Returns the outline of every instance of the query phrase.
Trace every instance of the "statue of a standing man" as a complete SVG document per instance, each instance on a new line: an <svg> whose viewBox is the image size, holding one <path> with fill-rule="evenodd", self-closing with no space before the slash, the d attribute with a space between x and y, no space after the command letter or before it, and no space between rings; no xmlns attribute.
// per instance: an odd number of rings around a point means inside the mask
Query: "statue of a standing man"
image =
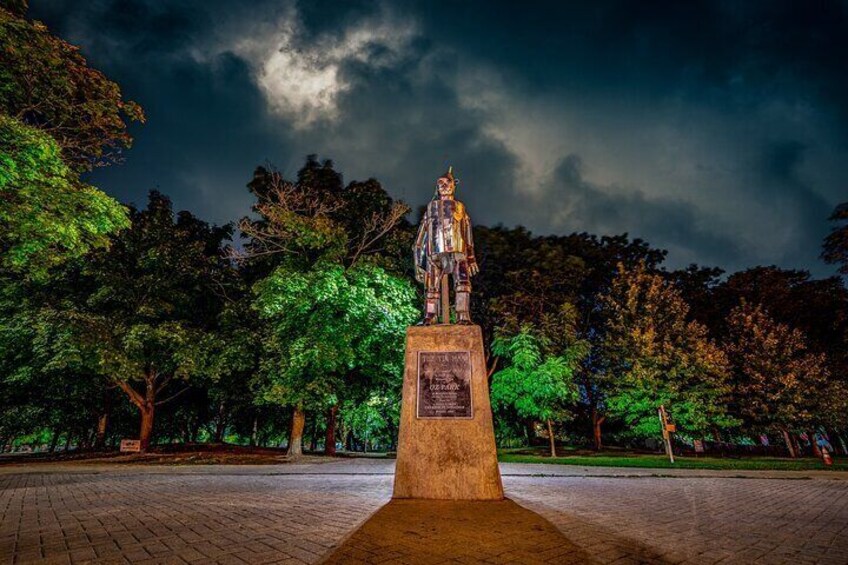
<svg viewBox="0 0 848 565"><path fill-rule="evenodd" d="M419 229L414 249L417 281L425 283L426 291L424 326L436 323L439 318L442 289L447 293L447 285L441 286L443 276L453 274L455 289L455 307L457 324L471 324L470 313L470 278L479 271L474 252L471 221L463 203L454 199L456 184L451 168L437 180L437 195L428 205ZM441 312L442 323L449 323L448 312ZM448 304L446 295L441 303Z"/></svg>

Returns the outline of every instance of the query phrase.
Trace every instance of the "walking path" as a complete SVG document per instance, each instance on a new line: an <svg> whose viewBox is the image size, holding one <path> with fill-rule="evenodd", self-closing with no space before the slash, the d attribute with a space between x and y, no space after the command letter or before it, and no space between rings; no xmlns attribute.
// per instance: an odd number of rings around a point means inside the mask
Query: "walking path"
<svg viewBox="0 0 848 565"><path fill-rule="evenodd" d="M393 461L367 459L336 460L267 466L221 466L37 465L0 467L0 565L22 563L313 563L321 561L430 563L488 561L498 563L580 562L617 563L848 563L848 473L621 469L548 465L502 464L505 490L512 502L464 504L399 501L390 504Z"/></svg>

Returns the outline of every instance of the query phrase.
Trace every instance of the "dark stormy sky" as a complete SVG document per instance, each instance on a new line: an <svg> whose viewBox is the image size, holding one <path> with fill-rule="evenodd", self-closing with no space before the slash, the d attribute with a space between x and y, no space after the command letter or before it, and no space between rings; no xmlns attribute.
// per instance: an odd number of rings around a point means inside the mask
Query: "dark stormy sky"
<svg viewBox="0 0 848 565"><path fill-rule="evenodd" d="M256 165L269 162L293 176L309 152L333 159L348 180L376 177L394 195L416 206L431 196L435 179L451 163L462 181L458 194L478 223L526 226L536 233L630 233L668 250L672 268L694 262L735 270L761 263L809 269L820 276L834 273L818 259L829 213L838 202L848 200L848 2L780 1L695 2L367 2L223 1L33 0L30 14L81 48L86 56L147 110L148 124L133 129L137 139L124 164L95 172L91 181L123 201L143 203L148 190L155 187L172 196L176 205L213 222L224 223L247 213L252 200L244 186Z"/></svg>

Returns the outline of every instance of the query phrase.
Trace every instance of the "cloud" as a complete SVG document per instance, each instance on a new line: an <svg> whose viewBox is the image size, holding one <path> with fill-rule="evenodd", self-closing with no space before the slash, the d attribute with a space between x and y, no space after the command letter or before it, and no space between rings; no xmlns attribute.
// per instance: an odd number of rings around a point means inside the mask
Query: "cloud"
<svg viewBox="0 0 848 565"><path fill-rule="evenodd" d="M547 210L551 230L557 232L570 230L604 234L627 232L636 237L650 236L649 241L655 246L669 250L677 267L692 262L725 263L738 261L740 254L739 243L729 234L714 231L717 220L685 200L662 197L650 197L641 190L599 185L585 180L583 173L583 160L577 155L572 154L564 158L556 169L544 191L536 199L545 203L541 210Z"/></svg>
<svg viewBox="0 0 848 565"><path fill-rule="evenodd" d="M293 177L308 152L334 159L348 179L378 178L393 195L418 206L431 196L435 177L452 163L463 182L458 191L477 223L523 225L540 234L587 230L603 234L627 232L669 249L671 267L695 261L737 269L760 263L810 268L817 274L832 272L817 259L829 209L844 198L848 175L848 78L843 69L848 47L848 11L836 3L816 10L793 2L743 5L697 1L633 6L625 2L552 4L544 10L518 10L511 2L462 3L407 2L402 11L390 3L279 0L242 4L212 0L165 5L152 1L93 0L82 5L60 0L32 7L62 35L83 46L84 54L146 108L149 117L124 165L96 172L97 183L122 199L139 201L151 185L173 194L175 202L219 222L242 215L250 202L244 187L254 166L269 160Z"/></svg>
<svg viewBox="0 0 848 565"><path fill-rule="evenodd" d="M296 128L305 129L323 120L335 121L339 119L339 97L351 90L351 82L343 71L347 66L358 63L373 68L388 68L398 63L415 37L417 29L411 20L398 18L385 10L341 29L314 37L305 29L296 9L292 5L273 25L260 28L258 32L248 38L237 38L231 49L251 64L257 84L267 99L271 111L289 120Z"/></svg>

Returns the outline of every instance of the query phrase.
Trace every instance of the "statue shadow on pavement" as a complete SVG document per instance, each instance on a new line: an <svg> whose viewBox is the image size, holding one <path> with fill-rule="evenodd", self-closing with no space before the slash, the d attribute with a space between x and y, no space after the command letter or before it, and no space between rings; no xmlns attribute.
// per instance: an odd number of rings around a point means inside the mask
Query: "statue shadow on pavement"
<svg viewBox="0 0 848 565"><path fill-rule="evenodd" d="M328 564L374 563L440 563L451 561L466 563L545 563L568 564L608 562L610 555L596 557L570 540L548 520L508 499L500 501L453 501L410 499L394 499L380 509L321 562ZM623 554L642 562L661 563L666 562L653 551L631 540L606 538ZM603 551L610 551L609 544L603 543ZM591 550L602 549L594 545Z"/></svg>

